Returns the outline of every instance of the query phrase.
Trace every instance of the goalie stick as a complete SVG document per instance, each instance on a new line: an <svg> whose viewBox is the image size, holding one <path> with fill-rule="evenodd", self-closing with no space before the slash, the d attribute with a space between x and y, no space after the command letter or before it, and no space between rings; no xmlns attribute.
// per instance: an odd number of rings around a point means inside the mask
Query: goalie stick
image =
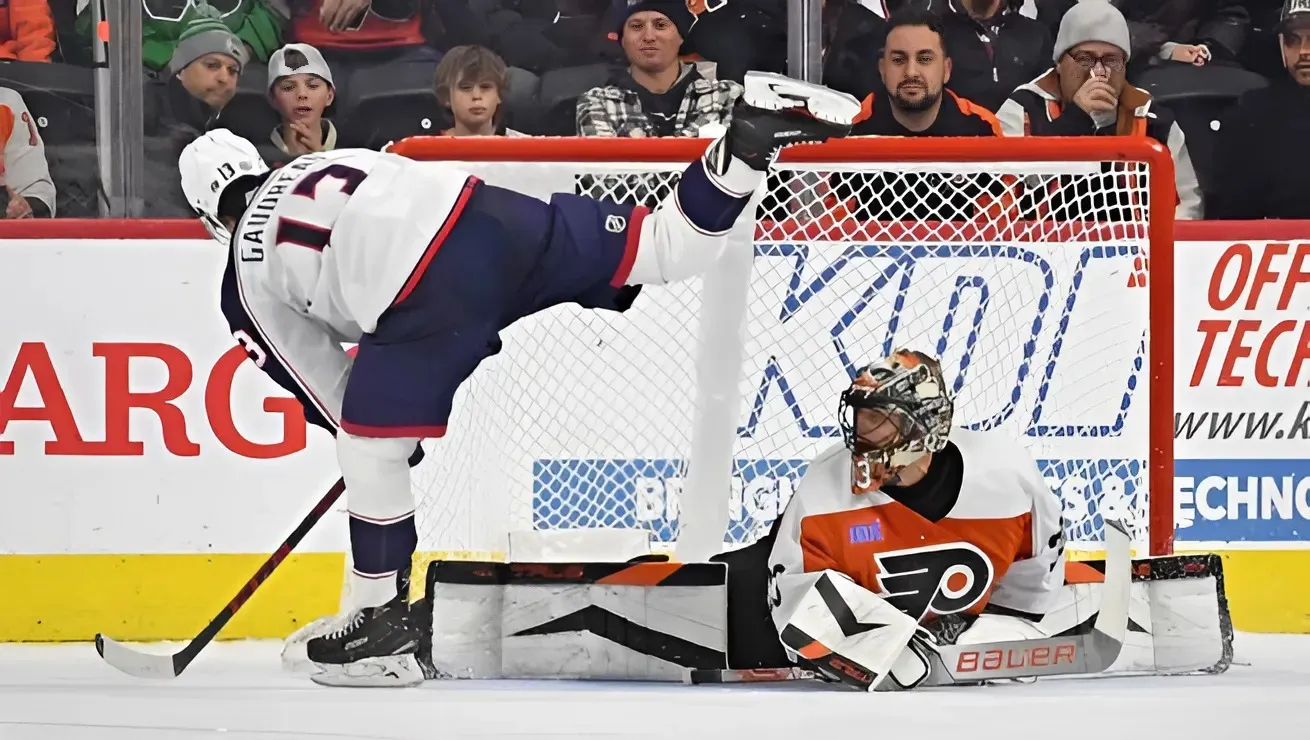
<svg viewBox="0 0 1310 740"><path fill-rule="evenodd" d="M991 680L1095 674L1107 670L1118 657L1126 636L1132 579L1131 538L1123 522L1107 519L1105 523L1106 539L1105 576L1102 601L1094 623L1088 632L1064 637L956 645L937 645L931 660L930 674L920 686L943 686L973 684ZM683 675L686 685L826 680L816 672L798 667L770 669L709 669L689 670Z"/></svg>
<svg viewBox="0 0 1310 740"><path fill-rule="evenodd" d="M126 674L141 678L171 679L181 674L204 648L216 637L223 628L279 566L337 500L345 490L345 479L339 479L230 601L199 634L177 653L170 655L156 655L137 651L100 633L95 638L97 652L110 665Z"/></svg>
<svg viewBox="0 0 1310 740"><path fill-rule="evenodd" d="M1048 676L1084 675L1104 672L1118 657L1126 636L1132 578L1131 537L1122 521L1105 519L1106 545L1105 575L1100 606L1095 622L1087 632L1070 636L976 644L937 646L929 676L922 686L954 685L994 680Z"/></svg>

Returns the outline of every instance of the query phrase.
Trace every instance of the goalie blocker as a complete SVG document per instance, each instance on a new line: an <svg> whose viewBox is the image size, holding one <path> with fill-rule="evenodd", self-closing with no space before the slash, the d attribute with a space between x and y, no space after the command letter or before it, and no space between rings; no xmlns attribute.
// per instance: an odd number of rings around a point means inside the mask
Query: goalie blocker
<svg viewBox="0 0 1310 740"><path fill-rule="evenodd" d="M820 576L793 618L794 632L780 639L769 613L768 557L772 536L706 563L507 563L440 561L429 564L423 610L431 614L431 632L419 655L429 674L441 678L549 678L658 681L731 682L807 678L819 675L872 691L959 682L963 679L1083 672L1049 640L1089 634L1095 626L1103 596L1105 560L1066 564L1066 581L1055 607L1036 624L1004 614L987 642L943 651L955 664L926 676L932 642L910 619L841 577ZM1153 673L1223 672L1231 662L1233 633L1225 595L1221 559L1216 555L1186 555L1133 560L1126 638L1108 673L1140 672ZM760 671L792 666L782 642L804 639L831 646L835 625L846 637L839 651L793 645L801 671ZM931 630L946 644L962 631L943 623ZM833 635L804 634L829 629ZM989 631L974 629L974 640Z"/></svg>

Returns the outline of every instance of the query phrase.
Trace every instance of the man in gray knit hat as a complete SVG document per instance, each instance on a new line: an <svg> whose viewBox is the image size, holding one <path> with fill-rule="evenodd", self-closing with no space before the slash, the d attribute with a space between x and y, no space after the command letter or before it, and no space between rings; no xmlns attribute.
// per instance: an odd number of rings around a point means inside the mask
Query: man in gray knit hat
<svg viewBox="0 0 1310 740"><path fill-rule="evenodd" d="M1131 45L1128 24L1120 11L1107 0L1081 0L1063 16L1053 48L1054 67L1038 78L1017 88L996 114L1007 136L1076 136L1109 135L1149 137L1167 145L1174 157L1178 202L1176 217L1182 219L1202 218L1201 192L1182 131L1169 112L1153 102L1149 92L1125 83ZM1093 195L1079 190L1099 187L1089 179L1063 190L1071 208L1080 195Z"/></svg>
<svg viewBox="0 0 1310 740"><path fill-rule="evenodd" d="M243 43L223 22L219 12L206 4L192 6L186 18L169 65L169 72L175 76L190 95L202 101L216 112L222 110L235 94L238 78L247 58L247 53Z"/></svg>

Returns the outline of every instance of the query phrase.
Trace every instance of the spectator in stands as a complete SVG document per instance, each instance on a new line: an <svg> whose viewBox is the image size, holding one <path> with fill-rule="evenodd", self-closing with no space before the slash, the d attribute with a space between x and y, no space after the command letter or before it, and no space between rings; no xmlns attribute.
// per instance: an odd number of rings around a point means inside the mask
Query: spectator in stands
<svg viewBox="0 0 1310 740"><path fill-rule="evenodd" d="M174 123L199 133L213 126L217 117L236 92L237 82L247 58L245 45L223 22L218 11L207 5L191 6L182 24L168 68L173 77L168 84L168 101Z"/></svg>
<svg viewBox="0 0 1310 740"><path fill-rule="evenodd" d="M1114 5L1120 9L1128 24L1130 41L1127 50L1133 61L1133 76L1148 64L1171 60L1200 66L1212 61L1233 62L1237 57L1250 27L1250 18L1244 0L1114 0ZM1038 5L1038 18L1052 29L1058 29L1063 17L1080 0L1042 0Z"/></svg>
<svg viewBox="0 0 1310 740"><path fill-rule="evenodd" d="M55 27L48 0L8 0L0 3L0 60L36 62L49 62L56 47Z"/></svg>
<svg viewBox="0 0 1310 740"><path fill-rule="evenodd" d="M822 0L821 25L823 84L861 99L881 89L881 81L872 60L878 59L888 33L888 24L883 18L870 10L858 0Z"/></svg>
<svg viewBox="0 0 1310 740"><path fill-rule="evenodd" d="M1050 31L1042 24L1021 14L1023 0L939 0L942 10L944 33L953 63L953 72L949 85L950 90L992 112L996 112L1015 88L1036 78L1048 68L1053 41Z"/></svg>
<svg viewBox="0 0 1310 740"><path fill-rule="evenodd" d="M434 71L441 54L424 39L420 10L425 0L284 0L289 12L288 37L295 42L309 44L320 51L334 74L340 146L376 148L408 135L436 133L431 129L440 114L439 107L431 93Z"/></svg>
<svg viewBox="0 0 1310 740"><path fill-rule="evenodd" d="M3 143L3 156L0 160L0 184L4 185L0 197L4 202L0 207L4 218L49 218L55 214L56 192L50 175L44 146L34 121L21 96L12 89L0 87L0 139Z"/></svg>
<svg viewBox="0 0 1310 740"><path fill-rule="evenodd" d="M1310 219L1310 200L1302 180L1310 165L1310 80L1310 0L1286 0L1278 28L1283 59L1288 75L1270 86L1245 93L1220 126L1217 171L1221 174L1207 209L1209 217L1217 219Z"/></svg>
<svg viewBox="0 0 1310 740"><path fill-rule="evenodd" d="M695 18L682 0L628 0L616 21L628 67L614 69L607 85L589 90L577 100L577 131L582 136L659 137L672 136L695 137L705 125L726 123L736 100L742 92L741 85L732 81L715 79L708 66L681 62L678 52Z"/></svg>
<svg viewBox="0 0 1310 740"><path fill-rule="evenodd" d="M786 0L728 0L722 7L700 14L684 48L716 63L718 78L741 82L747 70L787 72L787 27L788 9ZM861 98L879 88L879 80L873 60L877 58L887 31L885 16L870 10L869 5L879 5L873 0L820 0L822 4L820 45L822 49L823 84ZM718 2L698 0L695 4L715 6Z"/></svg>
<svg viewBox="0 0 1310 740"><path fill-rule="evenodd" d="M1122 12L1105 0L1082 0L1062 19L1053 50L1054 67L1039 78L1016 89L997 114L1007 136L1069 136L1112 135L1149 137L1167 145L1174 158L1178 202L1177 217L1183 219L1202 218L1201 192L1188 152L1183 133L1167 110L1153 103L1150 93L1125 83L1126 68L1131 58L1130 32ZM1109 186L1106 191L1128 193L1128 189ZM1069 204L1079 196L1070 192Z"/></svg>
<svg viewBox="0 0 1310 740"><path fill-rule="evenodd" d="M266 62L282 42L281 19L270 10L269 0L224 0L221 9L209 5L208 0L143 0L143 64L148 71L162 73L168 71L183 32L195 16L200 6L205 6L212 10L215 18L240 40L245 49L246 59ZM78 0L78 14L76 22L77 36L89 44L95 36L90 8L90 0Z"/></svg>
<svg viewBox="0 0 1310 740"><path fill-rule="evenodd" d="M288 44L273 54L268 67L269 93L272 104L282 118L282 122L271 134L272 143L284 153L297 156L314 152L329 151L336 148L337 132L332 122L324 116L326 110L333 102L335 93L331 71L318 51L308 44Z"/></svg>
<svg viewBox="0 0 1310 740"><path fill-rule="evenodd" d="M508 91L508 70L503 60L488 48L476 44L450 48L436 69L435 94L440 104L450 112L454 125L442 133L451 136L472 136L521 135L506 128L504 100Z"/></svg>
<svg viewBox="0 0 1310 740"><path fill-rule="evenodd" d="M944 20L935 13L909 6L892 15L883 52L878 62L883 90L864 99L864 117L852 128L851 136L1002 136L1001 128L993 114L946 89L954 67L945 42ZM974 216L985 202L992 203L1005 187L999 180L979 175L953 177L939 173L905 174L880 173L871 175L836 175L833 179L835 197L855 216L881 221L915 219L935 221L958 220Z"/></svg>
<svg viewBox="0 0 1310 740"><path fill-rule="evenodd" d="M421 30L420 0L286 0L290 9L289 35L294 41L309 44L319 50L332 68L338 71L338 78L352 75L362 67L402 75L418 69L425 80L430 80L439 56L436 50L427 44Z"/></svg>
<svg viewBox="0 0 1310 740"><path fill-rule="evenodd" d="M877 95L871 94L864 99L865 118L853 127L851 135L918 136L1001 136L1002 132L997 119L988 111L947 89L953 73L953 59L946 46L945 25L941 17L929 11L909 7L893 15L889 23L890 28L878 66L883 88Z"/></svg>

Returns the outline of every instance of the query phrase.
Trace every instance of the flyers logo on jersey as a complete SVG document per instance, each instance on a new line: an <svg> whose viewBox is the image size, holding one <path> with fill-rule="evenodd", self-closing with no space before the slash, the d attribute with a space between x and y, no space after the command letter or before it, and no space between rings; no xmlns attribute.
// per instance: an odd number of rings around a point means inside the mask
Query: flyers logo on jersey
<svg viewBox="0 0 1310 740"><path fill-rule="evenodd" d="M878 581L887 602L918 621L930 614L938 616L966 611L978 603L990 590L994 574L992 562L978 547L966 542L955 542L876 554L875 561L879 569Z"/></svg>

